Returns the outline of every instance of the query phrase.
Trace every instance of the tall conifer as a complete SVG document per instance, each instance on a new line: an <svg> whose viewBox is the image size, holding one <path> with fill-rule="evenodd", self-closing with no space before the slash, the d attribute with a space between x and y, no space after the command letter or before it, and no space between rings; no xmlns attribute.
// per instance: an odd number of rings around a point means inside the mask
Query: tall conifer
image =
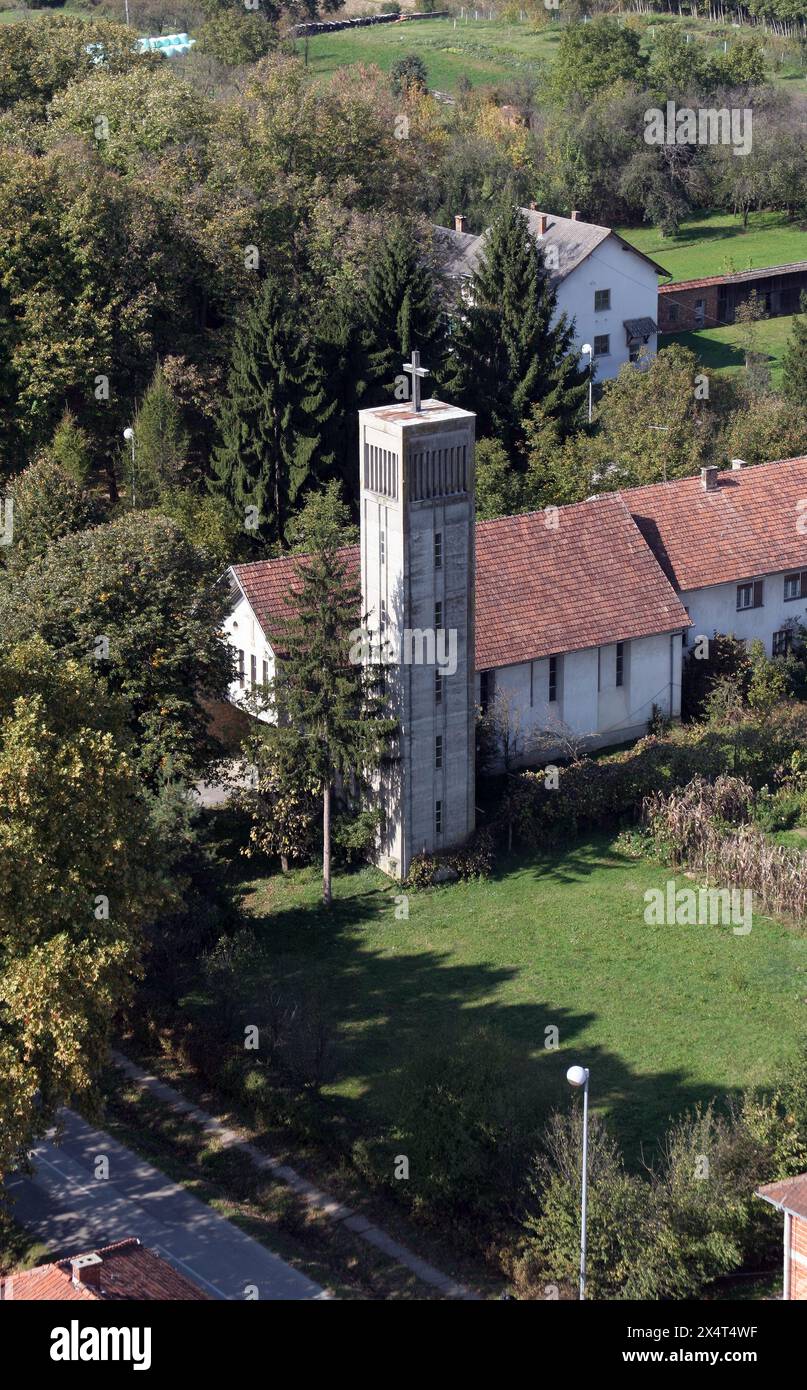
<svg viewBox="0 0 807 1390"><path fill-rule="evenodd" d="M401 220L392 223L371 269L367 286L365 308L365 340L369 364L371 405L385 403L392 396L396 377L401 374L403 361L408 359L413 348L420 350L422 362L438 376L444 354L446 332L445 317L436 280L411 229Z"/></svg>
<svg viewBox="0 0 807 1390"><path fill-rule="evenodd" d="M477 413L479 435L499 439L514 460L523 448L523 422L539 404L545 416L557 420L563 434L571 428L586 396L587 379L573 346L573 330L563 314L553 325L557 299L540 252L521 211L515 206L506 209L489 228L481 261L471 279L470 303L456 322L447 390L451 399Z"/></svg>
<svg viewBox="0 0 807 1390"><path fill-rule="evenodd" d="M310 337L290 299L274 278L269 277L235 333L227 390L218 421L220 443L213 451L211 489L225 496L242 516L248 506L258 509L258 534L266 541L283 543L289 518L304 487L325 472L332 460L327 453L323 430L336 405L326 385L325 372L312 347Z"/></svg>

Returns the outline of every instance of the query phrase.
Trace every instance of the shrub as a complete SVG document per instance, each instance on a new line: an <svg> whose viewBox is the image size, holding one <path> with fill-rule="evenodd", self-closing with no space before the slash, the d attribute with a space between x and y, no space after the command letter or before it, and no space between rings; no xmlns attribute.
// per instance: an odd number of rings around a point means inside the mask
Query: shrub
<svg viewBox="0 0 807 1390"><path fill-rule="evenodd" d="M489 831L483 829L476 831L470 843L457 849L440 853L416 855L411 862L406 887L427 887L434 883L436 875L441 868L452 869L461 880L489 877L492 870L494 855L493 837Z"/></svg>

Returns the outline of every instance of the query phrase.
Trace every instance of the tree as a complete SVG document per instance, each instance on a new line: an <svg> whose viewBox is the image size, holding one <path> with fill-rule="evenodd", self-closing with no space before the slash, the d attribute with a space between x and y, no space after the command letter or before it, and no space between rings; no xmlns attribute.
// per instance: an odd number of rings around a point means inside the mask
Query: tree
<svg viewBox="0 0 807 1390"><path fill-rule="evenodd" d="M15 479L9 490L14 503L13 524L13 542L7 557L8 570L19 571L45 555L49 547L65 536L86 529L97 519L95 507L79 484L47 453L30 465Z"/></svg>
<svg viewBox="0 0 807 1390"><path fill-rule="evenodd" d="M0 628L9 644L38 635L63 656L90 663L104 687L128 703L137 770L154 787L168 773L180 779L197 779L217 749L207 732L204 698L225 699L233 669L230 655L220 633L228 602L211 559L193 547L175 523L155 513L135 512L112 523L61 537L0 591Z"/></svg>
<svg viewBox="0 0 807 1390"><path fill-rule="evenodd" d="M774 394L759 394L753 398L753 404L744 404L730 416L725 433L726 454L730 457L740 457L750 464L798 456L804 453L804 442L807 437L807 405L802 405Z"/></svg>
<svg viewBox="0 0 807 1390"><path fill-rule="evenodd" d="M142 401L134 421L134 448L135 470L138 505L150 505L177 486L187 461L188 437L183 425L181 411L159 363Z"/></svg>
<svg viewBox="0 0 807 1390"><path fill-rule="evenodd" d="M565 100L576 93L588 99L602 88L611 88L619 81L642 81L647 71L647 60L641 51L639 34L609 18L599 18L588 24L570 24L562 29L549 86L556 99Z"/></svg>
<svg viewBox="0 0 807 1390"><path fill-rule="evenodd" d="M232 8L227 8L209 18L198 29L199 52L210 54L220 62L230 65L241 65L255 62L265 56L275 48L278 42L276 30L262 13L244 13Z"/></svg>
<svg viewBox="0 0 807 1390"><path fill-rule="evenodd" d="M348 795L352 786L358 795L385 756L395 725L384 713L379 668L350 661L361 613L360 586L347 572L341 547L349 516L340 496L335 483L310 496L299 519L299 529L308 553L299 556L287 601L289 610L276 635L277 670L267 698L276 724L266 726L265 737L279 751L268 754L270 766L283 771L295 766L299 788L315 788L322 807L323 902L331 906L332 803L337 782Z"/></svg>
<svg viewBox="0 0 807 1390"><path fill-rule="evenodd" d="M800 303L801 313L793 318L791 330L783 358L782 367L782 391L785 398L803 408L807 407L807 294L802 294Z"/></svg>
<svg viewBox="0 0 807 1390"><path fill-rule="evenodd" d="M23 1160L30 1145L53 1121L57 1108L74 1096L86 1096L103 1061L114 1016L131 995L143 926L168 896L160 871L161 855L129 756L123 711L102 689L85 663L64 656L35 641L6 651L0 669L0 1176Z"/></svg>
<svg viewBox="0 0 807 1390"><path fill-rule="evenodd" d="M80 426L76 417L70 410L66 410L57 426L48 452L52 460L80 487L85 487L92 469L92 456L90 439L87 431Z"/></svg>
<svg viewBox="0 0 807 1390"><path fill-rule="evenodd" d="M477 412L481 436L498 439L514 461L524 447L524 420L538 403L566 434L579 414L588 385L573 346L573 329L563 314L553 325L557 297L524 215L515 207L509 207L494 221L487 234L483 257L470 282L468 307L455 325L449 371L452 399Z"/></svg>
<svg viewBox="0 0 807 1390"><path fill-rule="evenodd" d="M696 392L699 369L694 352L677 345L661 350L643 366L624 364L617 377L604 383L602 396L595 415L600 434L598 442L606 469L613 463L620 474L616 485L651 483L692 474L706 453L709 440L707 427Z"/></svg>
<svg viewBox="0 0 807 1390"><path fill-rule="evenodd" d="M250 308L235 333L226 397L219 416L219 443L213 453L211 486L243 517L248 507L256 507L260 534L268 541L283 542L292 508L305 486L314 482L332 460L324 452L324 428L336 405L326 390L324 374L290 297L274 277L266 278L257 301Z"/></svg>
<svg viewBox="0 0 807 1390"><path fill-rule="evenodd" d="M423 259L422 250L411 228L404 221L396 220L391 226L372 265L368 279L364 309L364 339L371 385L372 404L386 403L392 395L395 377L401 374L403 362L409 359L413 348L420 350L422 361L433 374L438 374L445 349L445 319L434 275Z"/></svg>
<svg viewBox="0 0 807 1390"><path fill-rule="evenodd" d="M427 69L423 59L418 53L411 53L401 57L394 62L390 70L390 81L393 92L397 95L407 95L413 92L425 92L427 88Z"/></svg>

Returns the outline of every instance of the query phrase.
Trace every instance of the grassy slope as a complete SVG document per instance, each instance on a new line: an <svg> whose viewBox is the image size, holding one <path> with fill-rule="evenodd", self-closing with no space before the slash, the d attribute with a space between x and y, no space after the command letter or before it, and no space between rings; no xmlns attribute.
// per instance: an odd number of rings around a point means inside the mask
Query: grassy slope
<svg viewBox="0 0 807 1390"><path fill-rule="evenodd" d="M386 71L401 53L418 52L426 62L429 84L439 90L451 91L464 73L474 85L498 82L552 59L559 37L559 26L551 25L535 32L528 23L511 23L505 20L457 19L456 28L453 19L413 22L313 37L309 42L309 63L315 71L328 74L347 64L357 62L374 63ZM734 43L737 31L690 18L681 20L656 17L640 24L648 50L653 46L652 26L657 31L663 24L678 24L714 52L722 49L723 37ZM795 50L780 63L771 43L770 68L776 82L796 80L803 74Z"/></svg>
<svg viewBox="0 0 807 1390"><path fill-rule="evenodd" d="M660 346L670 346L674 341L692 349L696 354L700 363L710 371L734 373L743 369L745 362L743 343L743 330L737 325L730 326L663 336L660 340ZM778 389L781 377L782 359L791 331L793 316L759 321L756 330L756 350L766 355L770 367L772 388Z"/></svg>
<svg viewBox="0 0 807 1390"><path fill-rule="evenodd" d="M654 927L643 924L644 888L663 885L669 875L664 868L622 857L603 839L595 839L542 862L516 863L494 879L410 894L410 920L395 920L395 889L372 870L337 879L334 916L325 918L318 905L319 883L311 870L255 882L248 899L261 945L249 991L262 992L270 978L294 985L319 980L326 999L341 1021L329 1093L338 1109L362 1129L390 1105L390 1083L403 1059L426 1039L438 1040L472 1018L503 1031L529 1061L532 1082L524 1104L537 1110L568 1101L564 1072L572 1060L583 1059L592 1067L594 1102L610 1111L635 1162L642 1142L652 1142L671 1112L697 1100L770 1081L793 1050L806 1020L798 972L807 970L807 939L781 925L758 918L749 937L736 937L725 927ZM560 1051L544 1050L545 1028L559 1028Z"/></svg>
<svg viewBox="0 0 807 1390"><path fill-rule="evenodd" d="M790 220L782 213L751 213L747 230L743 231L742 218L726 213L716 213L692 219L684 224L676 237L663 237L657 228L615 229L630 243L659 262L671 275L674 281L731 273L807 259L807 226Z"/></svg>

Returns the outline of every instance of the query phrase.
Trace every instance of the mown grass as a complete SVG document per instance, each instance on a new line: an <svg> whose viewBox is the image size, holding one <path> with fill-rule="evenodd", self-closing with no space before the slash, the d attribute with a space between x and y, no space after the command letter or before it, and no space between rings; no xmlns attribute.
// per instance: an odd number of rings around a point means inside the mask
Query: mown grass
<svg viewBox="0 0 807 1390"><path fill-rule="evenodd" d="M758 268L807 260L807 224L790 219L784 213L760 212L750 214L747 230L743 228L741 217L728 213L712 213L692 218L683 224L677 236L665 238L656 227L616 229L623 238L660 263L675 281L739 272Z"/></svg>
<svg viewBox="0 0 807 1390"><path fill-rule="evenodd" d="M742 327L735 325L663 336L658 342L663 348L677 342L693 350L704 367L713 372L733 374L745 367L745 333ZM792 331L793 315L758 321L754 333L754 351L766 357L773 388L778 389L781 380L782 360Z"/></svg>
<svg viewBox="0 0 807 1390"><path fill-rule="evenodd" d="M326 1100L356 1133L389 1119L395 1080L407 1062L423 1045L450 1048L458 1033L473 1022L500 1031L524 1059L528 1074L523 1104L535 1115L568 1103L567 1066L580 1059L592 1068L592 1102L610 1115L632 1161L660 1135L670 1114L700 1100L771 1082L791 1057L805 1031L807 938L778 923L756 916L751 934L737 937L726 926L646 926L644 890L663 886L670 875L661 865L629 858L606 838L596 837L543 859L512 861L488 881L451 885L405 895L370 869L336 879L334 910L327 915L319 905L319 877L310 869L251 883L246 906L253 919L258 944L242 988L253 999L271 984L320 989L333 1020L332 1073L323 1089ZM558 1050L544 1046L552 1028L558 1029Z"/></svg>

